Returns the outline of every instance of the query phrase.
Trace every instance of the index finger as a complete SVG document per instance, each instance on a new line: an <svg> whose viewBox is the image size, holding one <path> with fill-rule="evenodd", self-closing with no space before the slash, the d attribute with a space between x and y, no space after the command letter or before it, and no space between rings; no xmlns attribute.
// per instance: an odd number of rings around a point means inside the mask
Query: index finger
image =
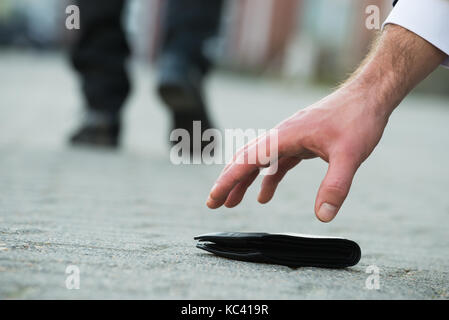
<svg viewBox="0 0 449 320"><path fill-rule="evenodd" d="M207 206L212 209L218 208L224 204L228 196L235 186L240 182L246 179L250 175L254 172L260 169L254 164L240 164L233 162L226 171L221 174L217 180L214 186L211 190L207 202Z"/></svg>
<svg viewBox="0 0 449 320"><path fill-rule="evenodd" d="M263 144L267 144L271 139L265 135L257 141L249 144L243 148L243 152L237 154L220 175L210 193L207 202L207 207L214 209L223 205L230 193L237 184L243 181L260 168L268 166L269 162L267 160L266 149ZM265 155L258 154L260 150L264 150ZM270 148L268 158L271 156L272 151ZM277 149L275 154L277 158Z"/></svg>

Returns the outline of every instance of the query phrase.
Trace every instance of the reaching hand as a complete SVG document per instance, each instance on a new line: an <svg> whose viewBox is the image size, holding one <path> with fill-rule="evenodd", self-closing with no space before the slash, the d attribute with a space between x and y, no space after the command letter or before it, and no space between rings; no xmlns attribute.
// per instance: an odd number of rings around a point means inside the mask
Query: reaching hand
<svg viewBox="0 0 449 320"><path fill-rule="evenodd" d="M330 164L317 195L315 203L315 213L321 221L328 222L334 218L347 196L356 171L377 145L388 121L388 117L409 92L447 58L446 54L419 36L402 27L390 24L385 29L377 44L360 67L342 88L315 104L298 112L275 127L278 134L277 170L275 174L264 176L258 202L265 203L271 200L278 184L289 170L296 166L301 160L319 157ZM255 154L254 150L271 140L271 135L265 135L248 144L237 153L234 158L224 169L210 193L207 204L212 210L221 206L233 207L240 203L247 189L258 175L260 167L266 167L266 160L256 159L255 164L249 164L238 160Z"/></svg>
<svg viewBox="0 0 449 320"><path fill-rule="evenodd" d="M330 221L334 218L346 197L357 169L373 150L379 141L387 122L387 116L376 113L374 109L367 105L366 97L347 88L342 88L319 102L298 112L275 127L278 131L278 160L276 173L264 177L258 199L259 203L266 203L271 200L278 185L287 172L298 164L301 160L319 157L329 163L328 171L319 189L315 206L316 215L321 221L326 222ZM242 148L225 168L217 180L207 202L209 208L217 208L223 205L230 208L240 203L247 189L259 174L259 169L266 166L258 160L255 164L244 163L236 159L248 158L248 153L259 147L258 144L266 143L267 137L260 137Z"/></svg>
<svg viewBox="0 0 449 320"><path fill-rule="evenodd" d="M320 221L327 222L334 218L348 194L353 178L358 168L374 149L381 137L390 115L406 95L441 63L447 58L446 54L422 38L402 27L389 24L385 29L377 44L361 66L342 88L315 104L298 112L275 127L278 134L277 172L264 177L258 199L262 204L270 201L279 183L288 171L297 165L301 160L319 157L329 163L328 171L319 189L315 204L315 212ZM252 164L240 160L247 158L257 148L271 139L271 135L265 135L248 144L240 150L222 172L211 191L206 205L211 208L217 208L223 205L233 207L240 203L247 189L259 174L259 169L266 166L266 161L259 160Z"/></svg>

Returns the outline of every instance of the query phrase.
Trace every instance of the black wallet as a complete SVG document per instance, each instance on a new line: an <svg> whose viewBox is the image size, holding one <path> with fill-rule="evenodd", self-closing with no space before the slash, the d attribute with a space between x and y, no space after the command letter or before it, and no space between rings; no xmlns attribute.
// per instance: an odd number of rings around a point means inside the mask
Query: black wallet
<svg viewBox="0 0 449 320"><path fill-rule="evenodd" d="M275 264L293 267L311 267L342 268L352 266L359 262L361 255L361 251L359 245L355 242L347 239L330 237L282 233L277 234L263 233L224 232L220 233L213 233L201 235L194 238L199 241L196 247L220 256L232 259L244 261Z"/></svg>

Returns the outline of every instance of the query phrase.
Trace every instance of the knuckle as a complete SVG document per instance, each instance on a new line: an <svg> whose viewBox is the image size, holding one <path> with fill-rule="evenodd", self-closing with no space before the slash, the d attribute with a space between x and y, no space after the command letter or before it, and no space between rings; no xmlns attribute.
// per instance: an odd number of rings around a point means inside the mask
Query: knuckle
<svg viewBox="0 0 449 320"><path fill-rule="evenodd" d="M349 191L349 187L348 183L342 180L334 180L327 182L324 187L328 191L342 198L346 197Z"/></svg>
<svg viewBox="0 0 449 320"><path fill-rule="evenodd" d="M231 170L233 171L229 172L229 178L232 182L234 184L240 182L241 180L240 174L238 174L237 170Z"/></svg>

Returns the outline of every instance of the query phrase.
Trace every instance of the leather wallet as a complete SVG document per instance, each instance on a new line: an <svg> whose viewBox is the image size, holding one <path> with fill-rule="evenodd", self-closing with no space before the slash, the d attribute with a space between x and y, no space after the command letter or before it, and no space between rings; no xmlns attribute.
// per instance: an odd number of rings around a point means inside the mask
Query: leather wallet
<svg viewBox="0 0 449 320"><path fill-rule="evenodd" d="M284 233L275 234L263 233L223 232L221 233L213 233L201 235L194 238L199 241L196 247L220 256L232 259L244 261L275 264L296 268L301 267L343 268L355 265L359 262L361 255L361 251L359 246L356 242L342 238Z"/></svg>

